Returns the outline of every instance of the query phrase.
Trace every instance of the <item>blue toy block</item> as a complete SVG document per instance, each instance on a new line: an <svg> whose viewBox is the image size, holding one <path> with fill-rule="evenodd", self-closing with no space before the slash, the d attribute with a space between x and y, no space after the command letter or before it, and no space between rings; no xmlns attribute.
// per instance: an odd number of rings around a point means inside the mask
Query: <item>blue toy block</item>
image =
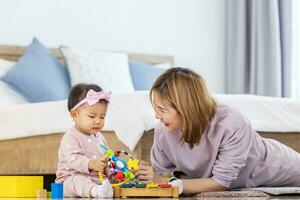
<svg viewBox="0 0 300 200"><path fill-rule="evenodd" d="M63 198L63 184L61 183L51 183L51 198L54 199L59 199Z"/></svg>
<svg viewBox="0 0 300 200"><path fill-rule="evenodd" d="M129 183L121 185L121 188L130 188L134 187L134 185Z"/></svg>

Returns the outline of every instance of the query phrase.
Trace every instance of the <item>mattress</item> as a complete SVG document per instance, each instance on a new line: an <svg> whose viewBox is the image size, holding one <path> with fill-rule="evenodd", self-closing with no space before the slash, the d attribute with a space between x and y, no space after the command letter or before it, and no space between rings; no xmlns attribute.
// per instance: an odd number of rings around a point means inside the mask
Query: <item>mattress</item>
<svg viewBox="0 0 300 200"><path fill-rule="evenodd" d="M54 133L62 133L69 129L73 124L71 119L67 110L67 100L61 101L24 104L10 106L0 107L0 140L26 137L40 135L46 135ZM284 98L277 98L249 95L215 95L217 102L228 105L240 111L245 116L249 118L255 130L263 132L300 132L300 102L292 99ZM135 148L144 132L153 129L158 122L155 118L153 109L149 99L149 91L134 92L119 94L113 94L111 103L109 107L104 127L104 131L114 131L117 137L131 150Z"/></svg>

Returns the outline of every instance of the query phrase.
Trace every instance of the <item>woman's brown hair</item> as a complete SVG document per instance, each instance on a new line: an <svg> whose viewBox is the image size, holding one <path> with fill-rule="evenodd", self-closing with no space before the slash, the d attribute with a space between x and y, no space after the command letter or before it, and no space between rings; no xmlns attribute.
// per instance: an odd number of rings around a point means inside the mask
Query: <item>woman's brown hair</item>
<svg viewBox="0 0 300 200"><path fill-rule="evenodd" d="M189 143L191 148L196 144L199 144L202 134L208 126L215 114L217 109L217 104L215 100L209 92L206 86L204 79L200 75L189 69L185 68L175 67L177 68L171 68L166 71L157 78L152 87L150 91L150 97L152 103L152 99L153 91L161 99L169 103L177 112L179 116L183 123L182 131L183 135L181 139L186 142Z"/></svg>

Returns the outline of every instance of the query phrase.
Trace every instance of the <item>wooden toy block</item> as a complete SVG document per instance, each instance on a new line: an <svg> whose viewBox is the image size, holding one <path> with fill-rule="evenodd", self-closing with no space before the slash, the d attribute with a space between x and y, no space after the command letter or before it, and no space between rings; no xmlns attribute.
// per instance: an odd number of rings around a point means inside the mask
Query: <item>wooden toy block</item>
<svg viewBox="0 0 300 200"><path fill-rule="evenodd" d="M34 197L34 199L37 195L37 190L39 189L43 189L43 176L0 176L0 197L11 197L15 198L22 197L24 198L29 197Z"/></svg>
<svg viewBox="0 0 300 200"><path fill-rule="evenodd" d="M139 183L134 186L137 188L145 188L146 186L146 184Z"/></svg>
<svg viewBox="0 0 300 200"><path fill-rule="evenodd" d="M159 187L162 188L171 188L173 186L167 183L162 183L164 184L160 184Z"/></svg>
<svg viewBox="0 0 300 200"><path fill-rule="evenodd" d="M156 183L148 183L150 184L146 184L146 188L158 188L158 184Z"/></svg>
<svg viewBox="0 0 300 200"><path fill-rule="evenodd" d="M135 185L128 183L126 184L121 185L122 188L131 188Z"/></svg>
<svg viewBox="0 0 300 200"><path fill-rule="evenodd" d="M47 190L45 189L39 189L38 188L36 197L39 198L47 198Z"/></svg>
<svg viewBox="0 0 300 200"><path fill-rule="evenodd" d="M178 187L164 188L134 188L136 187L131 188L127 188L115 187L114 193L114 197L118 198L137 197L169 197L178 198L179 196L179 194Z"/></svg>

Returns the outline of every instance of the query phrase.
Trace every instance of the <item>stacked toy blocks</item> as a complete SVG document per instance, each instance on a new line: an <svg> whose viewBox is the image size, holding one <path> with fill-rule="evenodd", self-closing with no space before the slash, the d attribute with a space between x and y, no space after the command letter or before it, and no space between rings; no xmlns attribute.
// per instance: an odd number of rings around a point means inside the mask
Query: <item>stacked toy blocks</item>
<svg viewBox="0 0 300 200"><path fill-rule="evenodd" d="M53 199L59 199L63 198L63 184L61 183L52 183L51 186L51 192L47 192L47 190L43 188L44 179L43 176L0 176L0 198L45 198L50 197L50 193Z"/></svg>

